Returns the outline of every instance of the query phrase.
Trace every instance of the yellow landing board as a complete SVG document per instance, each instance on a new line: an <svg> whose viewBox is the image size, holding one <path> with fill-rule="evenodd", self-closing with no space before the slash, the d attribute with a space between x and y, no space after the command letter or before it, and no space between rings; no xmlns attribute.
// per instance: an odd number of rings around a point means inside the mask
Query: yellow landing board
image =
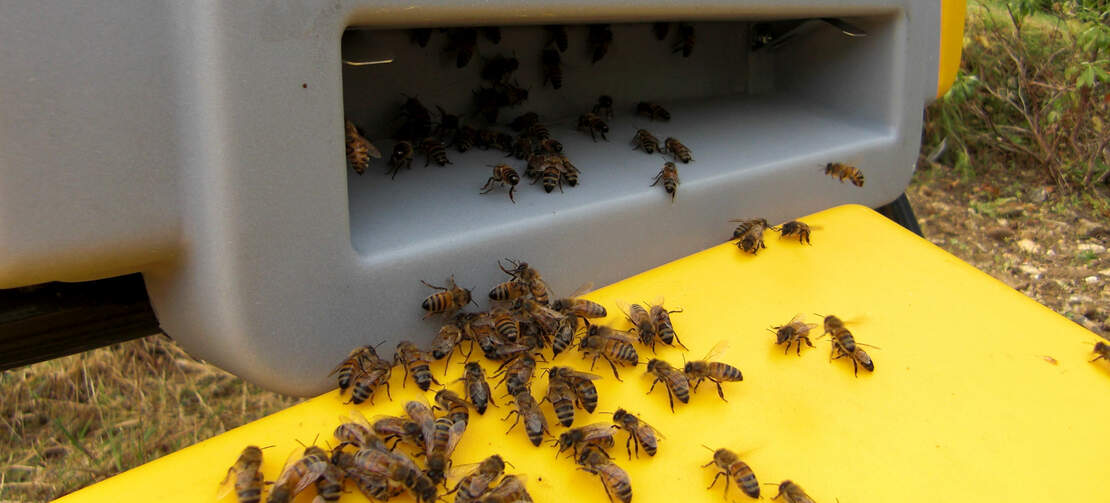
<svg viewBox="0 0 1110 503"><path fill-rule="evenodd" d="M740 451L762 484L793 479L817 502L1071 501L1104 499L1110 474L1105 436L1110 419L1110 368L1105 361L1088 363L1096 336L863 207L845 205L802 219L815 227L810 247L769 234L767 249L752 257L727 243L598 290L588 296L609 308L608 322L625 328L615 300L648 301L663 295L668 307L685 309L674 316L677 332L691 350L661 349L659 356L677 365L685 358L699 358L720 340L731 340L730 349L718 358L743 370L744 382L724 384L727 403L718 398L711 383L671 413L663 389L645 397L650 381L642 376L643 367L622 369L623 384L615 381L605 363L598 364L600 405L591 417L579 411L575 426L610 419L602 412L627 407L666 435L655 458L626 459L623 432L613 453L632 479L633 502L740 502L749 500L732 486L726 499L720 485L707 492L714 470L699 467L712 458L703 445ZM276 478L287 455L301 442L329 441L340 415L353 408L331 392L82 490L64 499L67 503L135 501L212 501L219 481L245 444L266 445L264 470L267 481ZM535 501L607 502L601 483L547 446L532 447L520 426L506 435L508 403L501 398L499 407L473 419L455 454L456 464L475 462L496 452L516 466L508 471L524 474ZM830 313L859 321L849 325L859 341L882 348L870 350L876 369L855 377L847 360L830 361L827 337L798 355L784 353L766 328L785 323L798 313ZM402 372L393 373L393 399L356 407L365 415L401 414L402 403L419 395L412 383L401 389ZM555 362L586 368L576 352L560 355ZM350 483L341 501L365 501ZM533 382L533 393L540 398L548 383L544 377ZM561 432L547 403L543 405L554 434ZM769 500L777 488L764 485L763 498ZM312 488L295 501L309 502L315 494ZM462 368L452 363L447 384ZM652 354L640 347L641 362ZM432 365L441 378L443 365Z"/></svg>

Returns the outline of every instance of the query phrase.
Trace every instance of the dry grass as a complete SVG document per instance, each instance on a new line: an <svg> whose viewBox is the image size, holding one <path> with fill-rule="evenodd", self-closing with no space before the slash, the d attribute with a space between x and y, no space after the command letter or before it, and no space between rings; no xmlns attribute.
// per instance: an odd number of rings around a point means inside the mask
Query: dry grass
<svg viewBox="0 0 1110 503"><path fill-rule="evenodd" d="M0 377L0 501L47 501L294 404L297 399L266 392L208 364L193 359L165 336L155 336L5 372Z"/></svg>

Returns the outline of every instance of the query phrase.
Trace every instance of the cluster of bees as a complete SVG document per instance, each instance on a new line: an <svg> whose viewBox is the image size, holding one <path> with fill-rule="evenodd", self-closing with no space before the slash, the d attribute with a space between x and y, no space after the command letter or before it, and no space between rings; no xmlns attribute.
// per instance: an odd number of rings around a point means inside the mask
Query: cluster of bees
<svg viewBox="0 0 1110 503"><path fill-rule="evenodd" d="M798 237L799 243L810 244L810 235L812 230L808 224L795 220L784 223L780 226L773 226L764 218L752 218L748 219L732 219L728 221L738 223L731 236L739 249L748 253L757 254L760 249L766 248L764 240L764 233L768 230L780 232L780 238Z"/></svg>
<svg viewBox="0 0 1110 503"><path fill-rule="evenodd" d="M406 96L391 124L394 146L388 158L387 174L394 178L401 169L410 169L417 153L424 154L426 167L433 163L439 166L453 164L448 156L448 148L453 147L461 154L474 148L500 150L512 157L526 162L524 174L549 193L558 188L577 186L580 172L563 152L562 144L552 136L535 112L524 113L507 124L516 135L495 128L503 108L519 106L528 99L529 91L521 86L513 76L520 66L518 58L499 55L485 61L479 76L488 84L473 91L474 115L481 117L489 127L477 128L464 124L459 115L452 114L437 105L438 120L433 120L433 113L416 98ZM500 44L500 29L495 27L440 29L446 36L445 52L455 54L457 68L466 67L473 57L480 35L492 44ZM567 28L561 25L544 26L548 38L540 55L544 87L550 83L555 90L562 88L563 78L560 54L568 50ZM381 158L382 154L349 119L346 123L346 149L348 162L357 174L364 174L373 158ZM589 135L596 141L598 136L605 140L610 128L605 121L613 117L613 99L603 94L591 111L578 117L577 129ZM648 153L670 153L676 161L687 163L693 159L690 149L673 137L661 142L646 130L640 128L633 139L634 146ZM515 203L514 192L521 179L518 169L506 163L497 163L480 191L483 195L500 187L508 187L510 200ZM591 25L588 30L586 45L594 64L604 57L614 37L609 25ZM693 25L678 22L677 39L671 50L688 58L694 49L695 38ZM673 200L679 180L676 164L667 161L653 179L653 185L661 184ZM670 120L670 114L658 104L641 101L636 107L636 113L654 120ZM433 32L430 28L410 31L412 43L426 48ZM665 41L670 31L671 23L654 23L652 30L658 40Z"/></svg>

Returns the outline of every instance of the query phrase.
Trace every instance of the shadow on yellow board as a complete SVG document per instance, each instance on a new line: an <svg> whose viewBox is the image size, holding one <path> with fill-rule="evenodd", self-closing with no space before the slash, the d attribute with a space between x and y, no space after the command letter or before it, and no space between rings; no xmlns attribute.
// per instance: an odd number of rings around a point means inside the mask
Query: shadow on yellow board
<svg viewBox="0 0 1110 503"><path fill-rule="evenodd" d="M721 339L730 341L729 350L718 358L743 370L744 382L724 384L726 404L709 382L672 414L663 389L645 396L651 379L642 376L644 367L620 369L623 382L617 382L603 361L598 363L600 406L592 416L578 410L574 426L610 420L608 412L624 406L665 434L655 458L627 459L622 432L612 453L632 479L633 501L677 502L747 501L734 484L725 498L721 486L706 490L716 470L699 467L712 459L705 447L726 447L739 452L763 484L793 479L817 502L1060 501L1103 495L1110 471L1103 439L1110 420L1110 369L1104 361L1089 363L1095 336L869 210L845 205L802 219L815 227L811 247L767 233L767 249L751 257L730 244L720 245L593 292L588 296L609 308L607 323L626 328L615 301L648 301L663 295L669 308L685 309L673 317L677 332L691 351L663 348L657 356L675 364L702 356ZM264 469L267 480L275 480L287 455L301 442L336 443L331 434L341 415L356 407L365 415L401 414L404 401L425 395L394 373L391 402L379 393L375 405L348 406L332 392L150 463L64 498L67 503L122 501L211 501L218 483L246 444L266 446ZM547 446L532 447L520 426L506 434L509 402L503 397L482 417L474 417L455 454L456 465L475 462L497 452L527 476L527 487L536 501L607 502L601 483ZM786 354L766 328L785 323L797 314L831 313L860 322L849 325L859 341L882 348L870 350L876 370L854 376L850 361L829 361L829 340L815 341L817 348ZM448 384L462 372L456 357L445 379L442 361L432 367L441 381ZM589 370L575 351L560 355L554 362ZM340 501L365 501L350 483ZM561 431L548 404L542 406L556 436ZM546 391L546 379L536 379L532 390L538 398ZM777 488L763 485L763 499L773 497ZM310 502L315 489L309 489L295 501ZM639 348L642 362L652 357L650 350Z"/></svg>

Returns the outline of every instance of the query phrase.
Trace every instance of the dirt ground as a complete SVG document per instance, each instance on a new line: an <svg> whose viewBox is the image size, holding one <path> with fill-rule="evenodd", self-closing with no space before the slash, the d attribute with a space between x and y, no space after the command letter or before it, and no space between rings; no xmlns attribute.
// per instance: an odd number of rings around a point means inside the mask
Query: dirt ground
<svg viewBox="0 0 1110 503"><path fill-rule="evenodd" d="M1110 201L1105 194L1063 194L1051 187L1039 184L1036 176L1015 177L1011 174L963 176L942 165L918 170L907 194L927 239L996 278L1103 337L1110 337L1110 254Z"/></svg>

